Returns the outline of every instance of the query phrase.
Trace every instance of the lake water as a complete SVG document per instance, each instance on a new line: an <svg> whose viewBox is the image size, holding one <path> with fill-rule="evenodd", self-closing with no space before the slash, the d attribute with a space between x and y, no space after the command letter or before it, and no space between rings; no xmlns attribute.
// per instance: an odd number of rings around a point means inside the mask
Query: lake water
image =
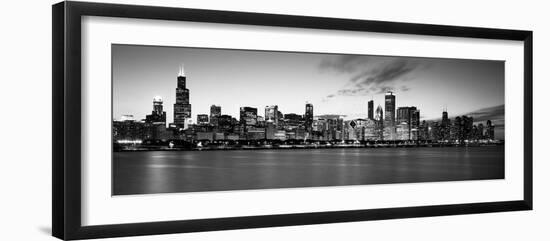
<svg viewBox="0 0 550 241"><path fill-rule="evenodd" d="M488 146L484 147L430 147L408 148L348 148L342 149L266 150L202 151L161 151L139 152L114 152L113 157L113 195L211 191L257 189L354 185L401 183L470 180L493 179L504 179L504 146Z"/></svg>

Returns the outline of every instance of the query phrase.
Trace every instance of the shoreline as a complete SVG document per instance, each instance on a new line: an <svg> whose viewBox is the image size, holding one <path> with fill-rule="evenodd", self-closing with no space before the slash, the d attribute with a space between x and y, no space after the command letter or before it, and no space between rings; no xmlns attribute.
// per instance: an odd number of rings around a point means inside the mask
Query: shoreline
<svg viewBox="0 0 550 241"><path fill-rule="evenodd" d="M360 144L332 145L291 145L269 146L245 146L247 145L239 146L223 147L215 146L199 147L187 148L175 147L173 148L161 146L146 146L134 147L130 146L115 150L113 148L113 152L135 152L158 151L225 151L248 150L252 151L255 150L301 150L324 149L348 149L352 148L356 149L385 148L431 148L454 147L473 147L471 148L479 147L500 146L504 146L504 143L474 144L460 144L438 143L432 144L413 144L409 145L399 144L378 144L374 145Z"/></svg>

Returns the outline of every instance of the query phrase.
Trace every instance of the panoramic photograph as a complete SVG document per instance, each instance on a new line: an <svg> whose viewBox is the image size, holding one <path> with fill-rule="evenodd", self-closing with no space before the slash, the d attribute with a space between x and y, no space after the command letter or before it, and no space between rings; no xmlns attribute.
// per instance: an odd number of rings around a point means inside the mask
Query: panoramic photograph
<svg viewBox="0 0 550 241"><path fill-rule="evenodd" d="M484 60L294 52L112 44L112 195L123 195L294 188L333 187L339 186L504 179L505 168L504 97L504 61Z"/></svg>

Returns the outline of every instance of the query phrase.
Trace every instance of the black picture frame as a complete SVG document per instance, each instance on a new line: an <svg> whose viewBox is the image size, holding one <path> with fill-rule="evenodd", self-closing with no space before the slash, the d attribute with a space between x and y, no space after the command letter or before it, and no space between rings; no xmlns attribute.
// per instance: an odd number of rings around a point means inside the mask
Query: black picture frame
<svg viewBox="0 0 550 241"><path fill-rule="evenodd" d="M52 73L53 108L52 133L52 179L52 232L55 237L66 240L177 233L267 227L405 218L512 211L529 210L533 209L532 176L532 73L533 35L531 31L451 26L328 18L254 13L127 5L81 2L61 2L52 6L52 22L53 26L52 55L53 68ZM82 226L81 221L81 87L81 16L94 16L220 23L307 28L316 29L360 31L386 33L457 37L524 41L524 174L523 199L509 201L392 208L270 215L155 222L141 222L136 219L136 223L92 226Z"/></svg>

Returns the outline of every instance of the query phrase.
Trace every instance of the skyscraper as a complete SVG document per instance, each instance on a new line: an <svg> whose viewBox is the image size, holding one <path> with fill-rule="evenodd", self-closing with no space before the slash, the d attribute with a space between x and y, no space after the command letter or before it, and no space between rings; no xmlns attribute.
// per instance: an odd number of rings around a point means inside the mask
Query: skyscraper
<svg viewBox="0 0 550 241"><path fill-rule="evenodd" d="M411 127L410 134L411 140L417 140L419 139L420 127L420 110L414 110L411 118L411 122L410 129Z"/></svg>
<svg viewBox="0 0 550 241"><path fill-rule="evenodd" d="M191 118L191 105L189 102L189 89L186 88L186 78L183 66L183 64L180 68L177 79L176 98L176 102L174 105L174 124L178 126L184 126L187 119Z"/></svg>
<svg viewBox="0 0 550 241"><path fill-rule="evenodd" d="M382 140L383 138L384 120L384 116L383 109L379 104L376 110L375 120L376 122L375 132L379 140Z"/></svg>
<svg viewBox="0 0 550 241"><path fill-rule="evenodd" d="M442 112L442 126L446 126L450 125L450 121L448 117L448 113L446 110Z"/></svg>
<svg viewBox="0 0 550 241"><path fill-rule="evenodd" d="M265 109L265 121L268 122L274 123L275 126L278 126L278 119L279 121L278 112L278 107L277 105L273 105L271 106L266 106Z"/></svg>
<svg viewBox="0 0 550 241"><path fill-rule="evenodd" d="M396 98L393 92L388 91L385 95L385 120L388 126L395 126L395 114L396 102Z"/></svg>
<svg viewBox="0 0 550 241"><path fill-rule="evenodd" d="M198 115L197 116L197 124L200 125L207 125L209 124L209 120L208 115L204 114L200 114Z"/></svg>
<svg viewBox="0 0 550 241"><path fill-rule="evenodd" d="M313 105L310 103L306 103L305 110L304 121L305 119L304 123L306 131L307 132L311 132L313 129Z"/></svg>
<svg viewBox="0 0 550 241"><path fill-rule="evenodd" d="M151 114L150 115L146 115L146 122L148 123L161 124L165 124L166 122L166 112L163 111L163 101L161 97L157 96L153 98L153 110Z"/></svg>
<svg viewBox="0 0 550 241"><path fill-rule="evenodd" d="M441 129L441 133L440 134L443 140L450 140L451 138L451 121L448 117L448 113L445 109L442 113Z"/></svg>
<svg viewBox="0 0 550 241"><path fill-rule="evenodd" d="M407 128L404 129L406 130L401 130L406 132L407 139L411 139L416 140L416 135L417 129L419 125L419 118L420 113L417 109L416 107L412 106L410 107L399 107L397 110L397 116L396 121L397 121L396 125L401 125ZM406 123L406 125L402 124Z"/></svg>
<svg viewBox="0 0 550 241"><path fill-rule="evenodd" d="M494 131L494 126L491 121L492 120L487 120L486 125L487 138L491 140L494 140L495 136Z"/></svg>
<svg viewBox="0 0 550 241"><path fill-rule="evenodd" d="M221 106L211 105L210 110L210 124L214 126L218 126L219 124L219 118L221 115Z"/></svg>
<svg viewBox="0 0 550 241"><path fill-rule="evenodd" d="M368 119L374 120L374 101L372 100L371 99L368 103Z"/></svg>
<svg viewBox="0 0 550 241"><path fill-rule="evenodd" d="M417 108L413 106L411 107L399 107L397 110L397 114L396 121L397 119L397 124L404 122L406 122L411 125L414 112L418 109Z"/></svg>
<svg viewBox="0 0 550 241"><path fill-rule="evenodd" d="M378 121L382 122L384 117L383 110L381 106L379 104L376 110L376 113L375 120Z"/></svg>
<svg viewBox="0 0 550 241"><path fill-rule="evenodd" d="M246 126L252 126L256 125L257 121L257 108L249 107L241 107L240 110L240 124L246 128Z"/></svg>

